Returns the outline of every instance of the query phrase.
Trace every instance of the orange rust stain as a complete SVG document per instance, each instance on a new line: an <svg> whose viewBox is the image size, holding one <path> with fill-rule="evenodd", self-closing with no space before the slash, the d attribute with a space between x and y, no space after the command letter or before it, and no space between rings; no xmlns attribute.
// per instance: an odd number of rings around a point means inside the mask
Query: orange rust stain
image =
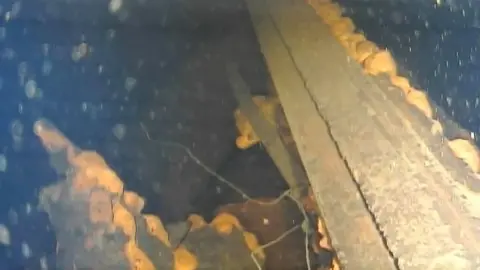
<svg viewBox="0 0 480 270"><path fill-rule="evenodd" d="M340 39L341 39L352 34L355 30L355 26L353 22L350 18L344 17L335 21L331 27L331 31L334 36Z"/></svg>
<svg viewBox="0 0 480 270"><path fill-rule="evenodd" d="M317 223L318 233L322 236L318 244L318 246L323 248L329 250L333 251L334 250L330 243L330 241L329 236L324 223L321 219L318 219L318 225ZM330 270L340 270L340 264L338 259L336 255L332 262L332 267L331 265Z"/></svg>
<svg viewBox="0 0 480 270"><path fill-rule="evenodd" d="M473 172L478 173L480 170L480 156L477 148L471 141L463 139L456 139L448 142L448 145L456 157L461 159L471 168Z"/></svg>
<svg viewBox="0 0 480 270"><path fill-rule="evenodd" d="M409 95L408 94L411 90L411 86L409 80L406 78L401 76L393 75L394 76L390 76L390 82L395 86L401 89L405 95Z"/></svg>
<svg viewBox="0 0 480 270"><path fill-rule="evenodd" d="M392 76L396 76L397 72L397 68L396 63L392 56L390 52L386 50L382 50L375 53L366 58L364 62L364 67L367 73L374 76L384 73Z"/></svg>
<svg viewBox="0 0 480 270"><path fill-rule="evenodd" d="M431 119L433 116L433 111L431 106L429 102L427 94L423 91L412 88L410 92L408 94L406 98L407 102L413 105L423 113L427 117Z"/></svg>
<svg viewBox="0 0 480 270"><path fill-rule="evenodd" d="M132 211L137 214L140 214L143 209L145 205L145 200L136 193L131 191L125 191L123 194L123 199L128 208Z"/></svg>
<svg viewBox="0 0 480 270"><path fill-rule="evenodd" d="M82 170L88 178L96 178L98 185L115 194L121 194L123 191L123 183L118 177L115 172L113 172L102 157L97 153L93 151L82 151L71 160L71 164L77 168L78 170Z"/></svg>
<svg viewBox="0 0 480 270"><path fill-rule="evenodd" d="M441 123L437 120L433 120L433 123L431 127L431 133L434 135L443 135L443 127Z"/></svg>
<svg viewBox="0 0 480 270"><path fill-rule="evenodd" d="M107 167L102 170L97 171L97 177L98 185L104 188L114 194L120 195L123 191L124 187L123 183L120 179L115 172Z"/></svg>
<svg viewBox="0 0 480 270"><path fill-rule="evenodd" d="M379 49L376 44L370 41L366 40L357 43L355 50L355 60L362 64L366 59L375 53L379 51Z"/></svg>
<svg viewBox="0 0 480 270"><path fill-rule="evenodd" d="M263 249L261 248L260 247L258 240L254 234L249 232L244 231L243 234L245 241L246 244L250 251L255 252L255 255L260 259L264 260L265 258L265 254Z"/></svg>
<svg viewBox="0 0 480 270"><path fill-rule="evenodd" d="M98 167L108 167L108 166L104 159L97 152L88 150L89 151L83 151L77 154L71 161L72 165L73 165L79 168Z"/></svg>
<svg viewBox="0 0 480 270"><path fill-rule="evenodd" d="M256 134L251 124L246 116L242 113L240 109L236 109L234 112L234 116L236 125L239 135L236 140L236 144L239 149L246 149L260 142L260 138ZM264 118L272 125L276 125L275 117L275 113L278 106L279 106L280 102L277 97L254 96L252 99L255 104L258 108Z"/></svg>
<svg viewBox="0 0 480 270"><path fill-rule="evenodd" d="M319 218L318 221L317 225L318 233L322 236L319 243L317 244L321 247L327 249L332 249L330 242L329 236L323 221Z"/></svg>
<svg viewBox="0 0 480 270"><path fill-rule="evenodd" d="M135 244L135 243L132 239L125 244L124 248L124 252L130 265L130 269L133 270L157 270L144 252L139 249Z"/></svg>
<svg viewBox="0 0 480 270"><path fill-rule="evenodd" d="M335 257L332 263L332 268L331 266L330 270L340 270L341 268L340 269L340 264L338 259L339 258Z"/></svg>
<svg viewBox="0 0 480 270"><path fill-rule="evenodd" d="M174 269L177 270L193 270L197 268L198 267L198 263L197 258L184 247L182 246L181 246L175 250L174 253Z"/></svg>
<svg viewBox="0 0 480 270"><path fill-rule="evenodd" d="M113 222L116 226L120 227L125 234L125 235L131 239L135 239L136 227L135 221L132 215L124 206L117 202L117 203L114 204L113 209Z"/></svg>
<svg viewBox="0 0 480 270"><path fill-rule="evenodd" d="M240 223L236 217L228 213L220 213L220 214L216 216L210 225L216 229L219 233L228 235L232 232L233 228L234 227L235 227L240 230L243 230L243 228L240 224Z"/></svg>
<svg viewBox="0 0 480 270"><path fill-rule="evenodd" d="M354 33L350 35L343 36L340 38L340 42L345 49L346 49L348 54L355 59L356 59L356 49L358 44L366 40L365 36L362 34L356 33Z"/></svg>
<svg viewBox="0 0 480 270"><path fill-rule="evenodd" d="M188 221L190 221L191 225L190 231L191 229L191 231L199 229L207 225L207 224L203 217L197 214L192 214L188 217Z"/></svg>
<svg viewBox="0 0 480 270"><path fill-rule="evenodd" d="M80 192L90 191L92 189L97 185L97 179L94 177L88 177L85 171L81 170L77 170L72 180L72 187L75 191Z"/></svg>
<svg viewBox="0 0 480 270"><path fill-rule="evenodd" d="M89 216L92 223L103 223L107 224L111 222L113 217L112 206L111 197L110 199L110 194L105 191L101 190L94 190L90 193L89 204Z"/></svg>
<svg viewBox="0 0 480 270"><path fill-rule="evenodd" d="M154 236L161 241L166 245L171 248L171 242L170 244L168 234L163 224L159 218L153 215L144 215L149 233Z"/></svg>
<svg viewBox="0 0 480 270"><path fill-rule="evenodd" d="M340 6L336 3L332 3L326 2L327 3L317 2L313 2L312 6L320 17L321 17L326 24L329 25L333 24L334 22L342 17L342 10Z"/></svg>
<svg viewBox="0 0 480 270"><path fill-rule="evenodd" d="M64 136L60 133L55 131L44 129L40 129L42 130L35 129L35 133L40 139L45 148L50 151L54 149L56 150L59 149L67 149L72 147L72 145L70 141Z"/></svg>

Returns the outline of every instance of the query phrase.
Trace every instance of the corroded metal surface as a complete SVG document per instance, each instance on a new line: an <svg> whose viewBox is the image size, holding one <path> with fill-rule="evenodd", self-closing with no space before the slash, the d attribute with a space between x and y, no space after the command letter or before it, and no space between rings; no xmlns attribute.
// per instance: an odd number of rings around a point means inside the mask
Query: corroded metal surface
<svg viewBox="0 0 480 270"><path fill-rule="evenodd" d="M479 255L478 211L474 206L478 200L478 177L472 174L461 161L455 158L440 136L433 135L423 116L405 102L385 81L366 76L358 64L349 60L346 53L312 9L301 1L285 0L248 1L258 36L276 87L307 172L332 235L333 244L340 252L340 256L347 269L393 269L392 261L377 266L373 263L375 259L389 257L386 249L377 253L369 245L380 244L379 231L383 234L387 246L401 269L479 269ZM374 218L375 225L358 203L362 196ZM349 182L349 175L341 169L345 164L338 160L345 160L356 181ZM327 138L334 140L336 147L332 147Z"/></svg>
<svg viewBox="0 0 480 270"><path fill-rule="evenodd" d="M374 224L358 190L334 143L331 138L326 124L317 112L315 105L305 89L305 85L289 55L269 15L270 11L263 1L248 1L254 25L276 88L299 151L301 157L315 193L320 209L330 231L332 242L345 269L394 269L393 261L383 243L381 237Z"/></svg>

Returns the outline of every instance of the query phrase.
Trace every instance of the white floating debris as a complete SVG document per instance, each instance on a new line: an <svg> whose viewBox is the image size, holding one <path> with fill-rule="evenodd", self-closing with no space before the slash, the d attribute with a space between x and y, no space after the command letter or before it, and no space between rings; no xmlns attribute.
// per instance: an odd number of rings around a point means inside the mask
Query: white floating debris
<svg viewBox="0 0 480 270"><path fill-rule="evenodd" d="M20 120L16 119L11 123L10 128L11 133L14 138L21 138L23 134L24 130L24 127Z"/></svg>
<svg viewBox="0 0 480 270"><path fill-rule="evenodd" d="M23 241L21 245L22 255L26 258L30 258L32 254L31 250L28 244L24 242Z"/></svg>
<svg viewBox="0 0 480 270"><path fill-rule="evenodd" d="M77 46L74 46L72 50L72 56L71 56L73 61L78 61L86 56L88 52L88 46L86 43L82 43Z"/></svg>
<svg viewBox="0 0 480 270"><path fill-rule="evenodd" d="M40 264L41 270L46 270L48 269L48 265L47 260L45 256L42 256L40 259Z"/></svg>
<svg viewBox="0 0 480 270"><path fill-rule="evenodd" d="M127 77L125 81L125 84L124 85L126 90L130 92L130 90L131 92L136 85L137 81L135 78L131 77Z"/></svg>
<svg viewBox="0 0 480 270"><path fill-rule="evenodd" d="M12 149L17 152L22 151L23 147L23 143L24 141L22 137L13 137L13 145Z"/></svg>
<svg viewBox="0 0 480 270"><path fill-rule="evenodd" d="M42 51L45 56L48 56L50 51L50 45L48 43L44 43L43 45L42 43Z"/></svg>
<svg viewBox="0 0 480 270"><path fill-rule="evenodd" d="M31 212L32 210L32 207L30 203L26 203L25 207L25 211L28 216Z"/></svg>
<svg viewBox="0 0 480 270"><path fill-rule="evenodd" d="M6 38L7 32L5 27L0 27L0 40L4 40Z"/></svg>
<svg viewBox="0 0 480 270"><path fill-rule="evenodd" d="M10 233L8 229L5 224L0 224L0 243L7 246L11 244L11 240Z"/></svg>
<svg viewBox="0 0 480 270"><path fill-rule="evenodd" d="M37 89L37 84L35 80L28 80L25 85L25 93L28 98L31 99L35 97L36 97L37 93L36 94L38 87Z"/></svg>
<svg viewBox="0 0 480 270"><path fill-rule="evenodd" d="M18 1L12 4L11 12L10 10L12 18L17 17L21 10L21 1Z"/></svg>
<svg viewBox="0 0 480 270"><path fill-rule="evenodd" d="M109 4L109 10L111 13L115 13L119 11L123 4L123 1L121 0L111 0Z"/></svg>
<svg viewBox="0 0 480 270"><path fill-rule="evenodd" d="M112 29L109 29L107 32L107 38L111 40L112 39L116 36L116 31Z"/></svg>
<svg viewBox="0 0 480 270"><path fill-rule="evenodd" d="M15 58L16 54L16 52L11 48L4 48L4 50L2 52L2 57L8 60L11 60Z"/></svg>
<svg viewBox="0 0 480 270"><path fill-rule="evenodd" d="M4 154L0 154L0 172L5 172L7 169L7 159Z"/></svg>
<svg viewBox="0 0 480 270"><path fill-rule="evenodd" d="M42 74L46 76L49 75L50 75L51 71L53 67L52 63L50 61L46 60L45 59L42 65Z"/></svg>
<svg viewBox="0 0 480 270"><path fill-rule="evenodd" d="M112 129L114 135L118 140L122 140L124 137L126 133L126 129L125 125L121 124L117 124L113 127L113 131Z"/></svg>
<svg viewBox="0 0 480 270"><path fill-rule="evenodd" d="M10 208L8 212L8 216L9 220L12 225L17 225L18 223L18 215L16 211L11 208Z"/></svg>

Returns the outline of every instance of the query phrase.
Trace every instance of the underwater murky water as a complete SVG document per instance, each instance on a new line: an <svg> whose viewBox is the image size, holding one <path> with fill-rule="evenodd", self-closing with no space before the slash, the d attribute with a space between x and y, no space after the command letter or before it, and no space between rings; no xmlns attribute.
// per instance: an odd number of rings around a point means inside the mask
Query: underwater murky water
<svg viewBox="0 0 480 270"><path fill-rule="evenodd" d="M124 180L127 186L147 198L146 212L159 214L167 221L183 220L194 207L191 203L210 176L183 152L173 148L159 146L149 141L140 126L141 122L148 128L152 138L183 143L210 167L218 168L234 146L236 132L232 113L236 105L223 71L227 61L237 61L244 71L246 79L256 92L263 92L266 75L247 12L241 1L209 1L189 6L181 2L174 6L168 1L1 1L0 17L0 162L0 269L14 269L28 265L34 268L51 265L55 249L54 234L48 227L48 219L44 213L37 211L38 192L41 187L59 180L49 163L46 154L32 130L33 123L41 117L50 120L80 148L98 151Z"/></svg>

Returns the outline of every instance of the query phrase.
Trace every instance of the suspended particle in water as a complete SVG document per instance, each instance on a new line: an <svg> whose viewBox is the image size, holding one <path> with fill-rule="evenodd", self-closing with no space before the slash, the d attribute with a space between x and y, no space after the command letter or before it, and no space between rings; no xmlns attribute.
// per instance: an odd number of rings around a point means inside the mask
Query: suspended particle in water
<svg viewBox="0 0 480 270"><path fill-rule="evenodd" d="M11 240L10 233L6 225L2 224L0 224L0 244L7 246L11 244Z"/></svg>
<svg viewBox="0 0 480 270"><path fill-rule="evenodd" d="M7 32L5 27L0 27L0 39L3 40L7 37L6 36Z"/></svg>
<svg viewBox="0 0 480 270"><path fill-rule="evenodd" d="M152 110L150 110L149 115L149 116L151 120L155 120L156 116L156 112Z"/></svg>
<svg viewBox="0 0 480 270"><path fill-rule="evenodd" d="M119 11L123 4L123 1L121 0L111 0L109 4L109 11L112 13L117 13Z"/></svg>
<svg viewBox="0 0 480 270"><path fill-rule="evenodd" d="M124 84L126 90L130 92L131 91L133 90L136 85L137 81L135 78L131 77L127 77Z"/></svg>
<svg viewBox="0 0 480 270"><path fill-rule="evenodd" d="M88 46L86 43L82 43L77 46L74 46L72 50L72 54L71 56L73 61L77 62L78 61L86 56L88 52Z"/></svg>
<svg viewBox="0 0 480 270"><path fill-rule="evenodd" d="M26 62L22 62L18 64L18 68L17 71L19 76L26 76L28 71L28 64Z"/></svg>
<svg viewBox="0 0 480 270"><path fill-rule="evenodd" d="M110 40L114 38L116 35L116 31L112 29L109 29L107 32L106 37L107 35L107 39L111 39Z"/></svg>
<svg viewBox="0 0 480 270"><path fill-rule="evenodd" d="M41 270L46 270L48 269L48 265L47 260L45 256L42 256L40 259L40 264Z"/></svg>
<svg viewBox="0 0 480 270"><path fill-rule="evenodd" d="M44 56L48 56L50 51L50 45L48 43L44 43L42 46L42 51L44 55Z"/></svg>
<svg viewBox="0 0 480 270"><path fill-rule="evenodd" d="M30 258L32 254L32 252L28 244L24 242L23 241L21 245L22 255L26 258Z"/></svg>
<svg viewBox="0 0 480 270"><path fill-rule="evenodd" d="M31 212L32 210L32 207L30 203L26 203L25 207L25 211L28 216Z"/></svg>
<svg viewBox="0 0 480 270"><path fill-rule="evenodd" d="M15 138L20 138L23 136L24 128L24 127L20 120L16 119L11 123L10 128L11 135Z"/></svg>
<svg viewBox="0 0 480 270"><path fill-rule="evenodd" d="M14 225L18 224L18 215L16 211L14 209L10 208L8 212L8 218L11 224Z"/></svg>
<svg viewBox="0 0 480 270"><path fill-rule="evenodd" d="M2 57L8 60L12 60L16 55L15 51L11 48L5 48L2 53Z"/></svg>
<svg viewBox="0 0 480 270"><path fill-rule="evenodd" d="M46 60L45 59L42 65L42 74L46 76L49 75L50 75L51 71L53 67L52 63L50 61Z"/></svg>
<svg viewBox="0 0 480 270"><path fill-rule="evenodd" d="M126 133L126 129L125 125L121 124L116 124L112 130L114 135L118 140L122 140L124 137Z"/></svg>
<svg viewBox="0 0 480 270"><path fill-rule="evenodd" d="M27 98L31 99L37 97L37 92L38 90L36 81L31 79L27 81L24 88Z"/></svg>
<svg viewBox="0 0 480 270"><path fill-rule="evenodd" d="M16 1L18 2L13 3L10 13L11 13L11 17L13 18L15 17L20 13L21 9L21 3L20 1Z"/></svg>
<svg viewBox="0 0 480 270"><path fill-rule="evenodd" d="M23 138L21 137L14 137L13 140L13 144L12 148L13 150L18 152L22 150L23 146Z"/></svg>
<svg viewBox="0 0 480 270"><path fill-rule="evenodd" d="M26 62L20 62L18 66L18 73L19 81L20 85L24 85L26 76L27 76L28 70L28 66Z"/></svg>
<svg viewBox="0 0 480 270"><path fill-rule="evenodd" d="M7 168L7 159L4 154L0 154L0 172L6 172Z"/></svg>

